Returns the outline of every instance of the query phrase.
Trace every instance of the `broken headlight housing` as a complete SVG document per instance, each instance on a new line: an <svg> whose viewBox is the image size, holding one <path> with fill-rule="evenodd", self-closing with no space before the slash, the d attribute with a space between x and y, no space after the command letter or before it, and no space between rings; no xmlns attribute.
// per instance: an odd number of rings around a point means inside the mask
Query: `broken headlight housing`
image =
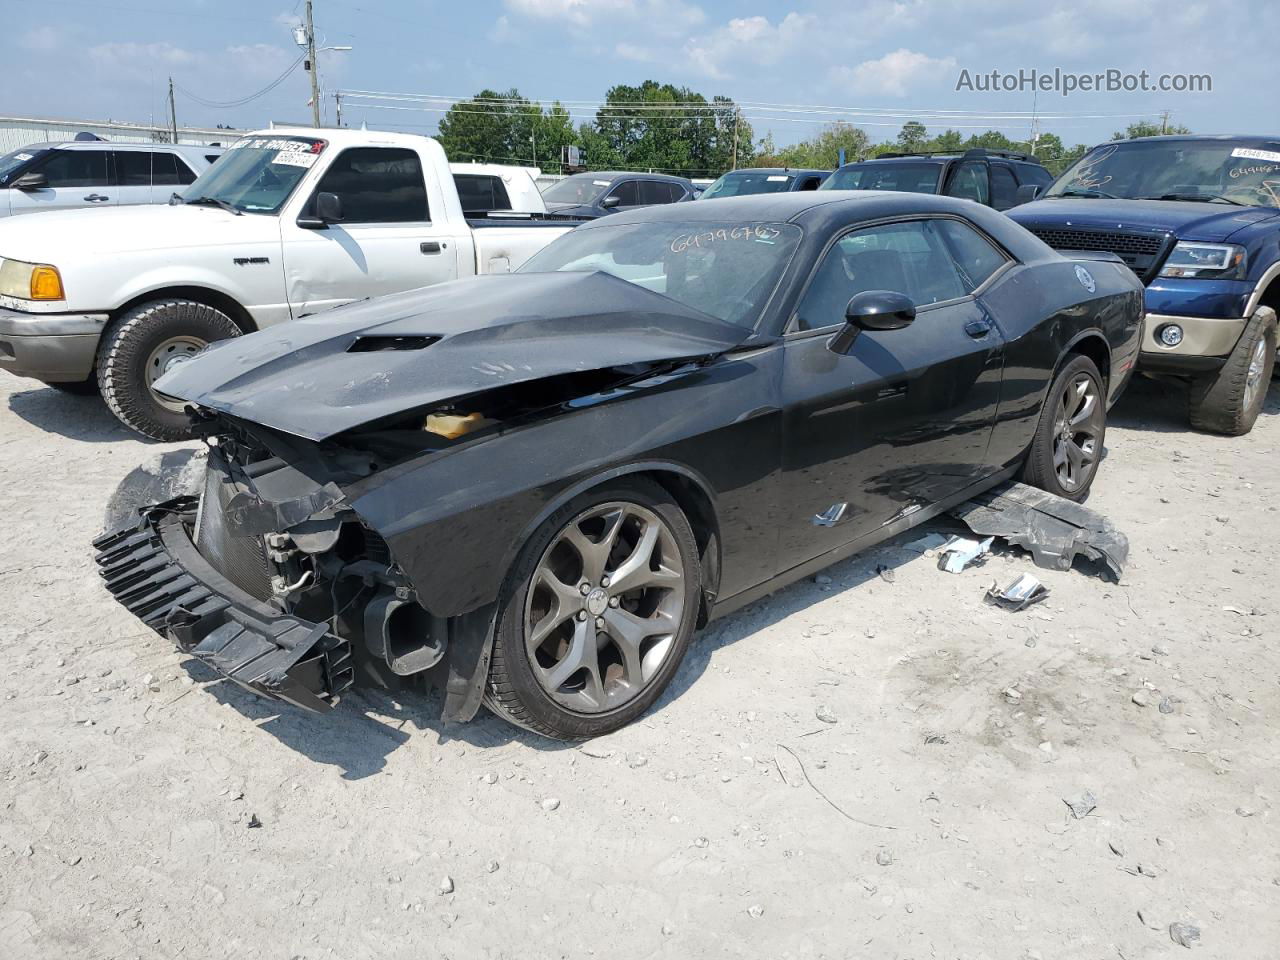
<svg viewBox="0 0 1280 960"><path fill-rule="evenodd" d="M1233 244L1225 244L1178 241L1160 272L1160 277L1212 279L1244 279L1246 274L1246 255L1243 247Z"/></svg>

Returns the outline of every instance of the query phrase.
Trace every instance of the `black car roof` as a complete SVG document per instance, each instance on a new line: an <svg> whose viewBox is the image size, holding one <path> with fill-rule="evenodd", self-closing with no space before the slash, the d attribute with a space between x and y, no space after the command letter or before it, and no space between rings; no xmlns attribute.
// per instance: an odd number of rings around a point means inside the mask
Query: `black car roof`
<svg viewBox="0 0 1280 960"><path fill-rule="evenodd" d="M1239 135L1174 134L1148 137L1132 138L1123 138L1105 143L1137 142L1206 141L1237 142L1239 141L1254 142L1268 141L1273 142L1280 142L1280 136L1274 135L1257 134Z"/></svg>
<svg viewBox="0 0 1280 960"><path fill-rule="evenodd" d="M581 225L577 229L582 230L623 224L666 220L680 222L721 222L744 221L795 222L799 224L821 226L826 219L842 218L856 205L858 217L873 218L908 214L953 213L972 219L976 205L972 201L934 195L892 191L853 191L823 190L762 194L717 198L714 203L667 204L645 207L613 214L606 218Z"/></svg>
<svg viewBox="0 0 1280 960"><path fill-rule="evenodd" d="M662 180L687 185L691 182L687 178L663 173L650 173L642 171L602 171L588 171L570 176L577 177L590 177L603 180L604 179L614 180L623 177L642 177L647 179Z"/></svg>
<svg viewBox="0 0 1280 960"><path fill-rule="evenodd" d="M812 168L770 167L760 167L758 168L740 168L730 171L726 171L726 175L732 173L758 173L799 175L817 175L830 174L832 170Z"/></svg>

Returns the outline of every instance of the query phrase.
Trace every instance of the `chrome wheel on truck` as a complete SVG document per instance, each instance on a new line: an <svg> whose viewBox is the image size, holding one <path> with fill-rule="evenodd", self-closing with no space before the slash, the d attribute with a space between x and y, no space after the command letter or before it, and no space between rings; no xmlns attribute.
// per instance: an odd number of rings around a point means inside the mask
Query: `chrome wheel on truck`
<svg viewBox="0 0 1280 960"><path fill-rule="evenodd" d="M545 521L520 553L499 613L486 701L493 710L533 731L562 739L580 739L609 733L636 718L653 703L674 675L692 634L701 598L701 580L696 541L686 516L661 486L645 478L616 481L576 498Z"/></svg>
<svg viewBox="0 0 1280 960"><path fill-rule="evenodd" d="M240 329L225 313L205 304L183 299L145 302L127 311L106 329L99 349L97 368L99 385L104 399L117 418L136 431L154 439L170 441L190 438L192 432L181 403L156 392L153 385L163 374L193 357L209 343L240 335Z"/></svg>

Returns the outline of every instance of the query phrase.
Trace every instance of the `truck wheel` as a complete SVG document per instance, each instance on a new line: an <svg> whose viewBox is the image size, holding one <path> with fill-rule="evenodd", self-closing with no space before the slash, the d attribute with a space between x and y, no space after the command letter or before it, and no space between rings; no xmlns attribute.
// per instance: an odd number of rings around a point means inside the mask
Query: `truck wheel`
<svg viewBox="0 0 1280 960"><path fill-rule="evenodd" d="M1076 355L1065 364L1054 379L1042 407L1039 422L1022 473L1022 480L1028 484L1073 501L1083 502L1097 473L1104 447L1106 420L1105 386L1096 365L1086 356Z"/></svg>
<svg viewBox="0 0 1280 960"><path fill-rule="evenodd" d="M1238 342L1222 368L1212 375L1193 379L1190 391L1190 422L1196 429L1232 436L1244 435L1250 432L1263 406L1275 363L1277 343L1277 320L1275 311L1269 307L1259 307L1249 320Z"/></svg>
<svg viewBox="0 0 1280 960"><path fill-rule="evenodd" d="M701 600L701 575L697 546L687 517L661 486L641 477L611 483L579 496L551 516L531 537L519 554L500 604L485 702L495 713L533 732L561 740L585 739L610 733L633 721L650 707L672 679L690 642Z"/></svg>
<svg viewBox="0 0 1280 960"><path fill-rule="evenodd" d="M224 313L207 305L188 300L174 299L141 304L118 318L106 331L99 351L98 378L102 396L115 416L129 427L150 438L167 441L189 439L192 434L182 403L158 395L152 388L153 382L176 364L187 361L211 342L240 335L240 328Z"/></svg>

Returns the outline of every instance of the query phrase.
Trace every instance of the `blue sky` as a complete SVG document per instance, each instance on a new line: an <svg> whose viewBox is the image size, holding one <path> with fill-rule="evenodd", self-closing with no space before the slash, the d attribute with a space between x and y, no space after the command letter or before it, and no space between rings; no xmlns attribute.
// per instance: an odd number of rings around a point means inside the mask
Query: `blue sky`
<svg viewBox="0 0 1280 960"><path fill-rule="evenodd" d="M1212 74L1212 93L1040 93L1043 126L1069 143L1101 141L1135 117L1166 111L1197 132L1280 133L1280 111L1274 96L1274 41L1280 33L1280 4L1255 0L1154 4L1146 0L966 0L817 0L763 4L684 0L506 0L466 3L413 0L316 0L317 35L330 45L351 44L352 52L323 54L321 66L325 87L459 96L515 86L534 99L577 101L584 119L611 84L654 78L760 105L747 110L758 137L771 130L779 145L800 139L840 116L865 125L873 139L889 139L906 118L931 115L930 127L1001 128L1013 138L1027 137L1029 121L997 115L1031 111L1033 94L956 92L959 73L1027 69ZM302 3L263 0L59 0L54 18L45 4L7 4L1 47L6 75L0 113L85 119L160 120L165 116L167 78L206 101L232 101L262 89L299 55L290 32ZM249 126L308 118L309 80L300 68L269 94L242 107L215 110L179 94L180 123ZM440 112L346 108L344 120L425 132L433 131ZM802 112L794 105L821 105L826 112Z"/></svg>

